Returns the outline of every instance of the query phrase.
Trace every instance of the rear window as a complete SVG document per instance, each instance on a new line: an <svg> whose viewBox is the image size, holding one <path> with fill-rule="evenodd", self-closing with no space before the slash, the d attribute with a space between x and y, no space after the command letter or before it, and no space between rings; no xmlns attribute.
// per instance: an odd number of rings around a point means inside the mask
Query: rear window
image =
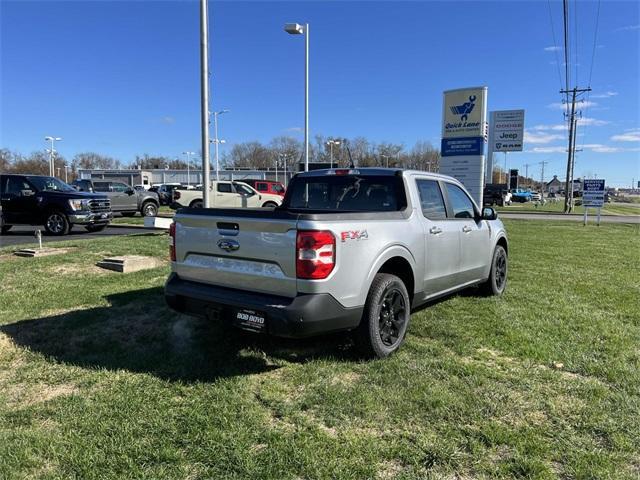
<svg viewBox="0 0 640 480"><path fill-rule="evenodd" d="M320 177L295 177L289 187L284 207L293 209L340 211L396 211L403 210L406 206L406 200L402 178L398 176L360 175L328 175Z"/></svg>

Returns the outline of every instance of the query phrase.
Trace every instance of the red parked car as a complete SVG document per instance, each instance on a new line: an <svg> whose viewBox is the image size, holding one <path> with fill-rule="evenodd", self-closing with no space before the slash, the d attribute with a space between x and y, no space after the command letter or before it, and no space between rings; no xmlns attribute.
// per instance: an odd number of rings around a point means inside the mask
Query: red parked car
<svg viewBox="0 0 640 480"><path fill-rule="evenodd" d="M278 195L283 196L285 195L285 189L282 183L273 181L252 179L237 180L239 181L248 184L260 193L265 193Z"/></svg>

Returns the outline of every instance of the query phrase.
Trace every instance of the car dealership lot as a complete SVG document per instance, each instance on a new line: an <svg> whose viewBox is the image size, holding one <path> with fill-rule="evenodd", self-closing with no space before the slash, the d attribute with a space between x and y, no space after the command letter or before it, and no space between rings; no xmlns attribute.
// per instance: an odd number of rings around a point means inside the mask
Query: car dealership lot
<svg viewBox="0 0 640 480"><path fill-rule="evenodd" d="M404 348L388 360L364 362L342 335L304 341L282 341L226 331L216 325L174 314L164 304L162 288L169 266L125 275L100 270L93 264L104 256L128 253L167 258L167 235L123 236L60 243L75 249L66 255L33 259L14 258L5 247L0 253L0 471L9 478L34 477L67 478L201 478L405 478L457 476L634 478L638 472L640 388L640 329L638 309L640 238L637 225L603 224L600 228L569 223L506 220L511 246L510 284L501 300L462 294L440 301L415 314Z"/></svg>
<svg viewBox="0 0 640 480"><path fill-rule="evenodd" d="M39 227L25 226L13 226L11 230L0 237L0 248L21 245L37 245L37 239L34 233ZM129 228L123 226L113 227L111 226L99 232L88 233L83 227L78 227L71 231L65 240L84 240L108 237L122 235L129 235L139 233L144 233L144 230L135 227ZM42 232L42 243L60 242L60 237L50 236Z"/></svg>

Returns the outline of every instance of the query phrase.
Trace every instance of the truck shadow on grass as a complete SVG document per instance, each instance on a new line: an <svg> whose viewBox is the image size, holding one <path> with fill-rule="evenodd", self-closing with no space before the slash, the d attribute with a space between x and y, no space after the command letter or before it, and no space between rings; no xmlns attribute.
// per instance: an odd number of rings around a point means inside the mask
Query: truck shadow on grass
<svg viewBox="0 0 640 480"><path fill-rule="evenodd" d="M157 287L105 296L110 306L77 310L41 318L26 320L0 327L0 332L10 337L15 344L58 362L94 369L123 370L150 374L166 380L191 382L212 381L220 378L260 373L276 369L284 362L304 362L317 358L351 361L358 359L355 349L350 346L348 334L338 334L302 340L289 340L242 332L210 321L176 314L165 305L162 287Z"/></svg>

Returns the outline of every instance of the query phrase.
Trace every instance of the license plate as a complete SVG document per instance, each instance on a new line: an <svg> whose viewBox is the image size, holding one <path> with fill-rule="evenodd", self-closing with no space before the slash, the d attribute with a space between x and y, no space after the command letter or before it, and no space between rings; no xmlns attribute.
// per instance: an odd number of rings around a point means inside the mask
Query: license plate
<svg viewBox="0 0 640 480"><path fill-rule="evenodd" d="M234 324L238 327L242 329L258 332L263 332L266 328L266 316L261 312L245 309L239 309L241 310L236 310L234 318Z"/></svg>

